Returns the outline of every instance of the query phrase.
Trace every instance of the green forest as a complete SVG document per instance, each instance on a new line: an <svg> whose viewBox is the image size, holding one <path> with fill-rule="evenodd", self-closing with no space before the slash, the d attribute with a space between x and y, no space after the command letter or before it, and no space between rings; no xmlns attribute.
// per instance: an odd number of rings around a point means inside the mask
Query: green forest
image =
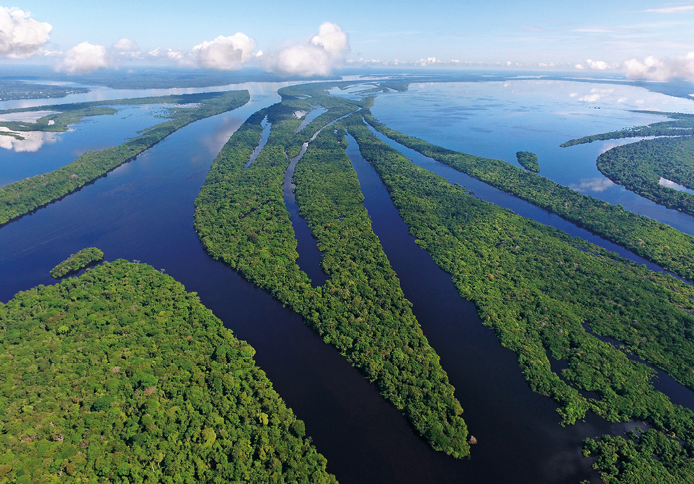
<svg viewBox="0 0 694 484"><path fill-rule="evenodd" d="M354 115L342 122L358 142L362 154L378 173L419 246L427 250L442 269L449 273L461 296L475 303L483 323L495 331L502 345L516 352L524 375L533 390L556 400L565 425L584 418L589 410L612 422L645 420L655 427L647 432L586 442L584 454L597 456L596 468L613 482L690 482L694 472L690 457L694 447L694 412L671 403L667 396L654 390L650 382L655 373L644 364L629 360L623 352L585 331L585 322L595 334L623 341L626 350L661 368L687 386L694 389L692 372L694 349L694 288L671 277L654 273L598 247L470 196L464 189L448 184L443 178L418 167L375 137L364 124L361 115ZM569 367L557 375L551 369L547 354L567 362ZM596 392L600 398L587 398L582 392Z"/></svg>
<svg viewBox="0 0 694 484"><path fill-rule="evenodd" d="M187 293L181 284L149 266L120 260L90 269L81 276L18 293L9 303L0 305L0 483L113 482L123 484L148 483L252 482L263 483L336 483L335 478L326 471L326 460L311 444L303 424L283 402L262 370L254 364L254 348L239 340L200 301L195 293Z"/></svg>
<svg viewBox="0 0 694 484"><path fill-rule="evenodd" d="M501 160L483 158L446 149L393 130L379 122L366 110L363 117L374 129L395 141L484 182L552 212L593 233L622 246L639 255L688 280L694 280L694 238L658 221L628 211L619 205L613 205L575 191L534 173L519 168Z"/></svg>
<svg viewBox="0 0 694 484"><path fill-rule="evenodd" d="M599 156L597 162L597 167L606 177L643 197L670 208L689 214L694 216L694 195L658 184L661 177L690 188L694 187L694 136L687 137L678 137L658 138L612 148Z"/></svg>
<svg viewBox="0 0 694 484"><path fill-rule="evenodd" d="M129 161L179 129L193 122L237 108L247 103L251 97L247 90L219 93L172 96L161 98L149 98L153 103L165 98L172 102L199 103L199 106L191 108L171 108L167 120L150 128L140 135L116 147L94 152L87 152L72 162L56 170L15 182L0 188L0 225L10 221L58 199L103 176L120 165ZM107 104L137 104L139 100L106 101Z"/></svg>
<svg viewBox="0 0 694 484"><path fill-rule="evenodd" d="M50 275L55 279L59 279L69 274L77 271L88 266L89 264L103 260L104 255L102 251L94 247L89 247L81 250L75 254L69 255L71 256L59 264L50 271Z"/></svg>
<svg viewBox="0 0 694 484"><path fill-rule="evenodd" d="M531 152L523 151L518 151L516 155L518 163L526 169L534 173L539 173L540 169L537 154Z"/></svg>
<svg viewBox="0 0 694 484"><path fill-rule="evenodd" d="M434 350L428 343L371 226L358 182L344 151L345 141L328 128L311 143L294 176L297 202L323 253L322 268L331 278L322 286L312 289L308 276L297 265L297 243L283 197L282 182L291 157L321 126L361 107L356 103L328 96L322 91L332 84L314 85L280 89L283 102L253 115L231 138L215 161L196 202L195 227L205 248L213 257L223 260L245 277L303 316L306 323L322 336L325 342L333 345L372 382L376 383L382 395L404 413L418 432L436 449L457 457L465 457L469 452L467 428L461 416L462 409ZM310 106L319 104L329 109L296 135L295 131L301 122L292 115L297 109L310 110ZM267 143L251 166L243 168L261 137L261 120L267 115L272 127Z"/></svg>

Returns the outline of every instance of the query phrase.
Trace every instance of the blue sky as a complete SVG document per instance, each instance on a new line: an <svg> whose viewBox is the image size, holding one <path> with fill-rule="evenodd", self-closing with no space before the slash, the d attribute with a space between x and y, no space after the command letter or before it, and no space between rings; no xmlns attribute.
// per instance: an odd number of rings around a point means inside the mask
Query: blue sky
<svg viewBox="0 0 694 484"><path fill-rule="evenodd" d="M526 2L484 1L452 2L407 0L371 2L357 0L349 2L306 1L300 2L259 1L255 2L223 1L204 1L193 2L150 0L121 0L117 2L61 0L21 0L13 6L31 14L32 18L51 24L50 41L44 46L47 51L63 52L82 42L109 46L121 38L132 39L145 54L157 48L187 51L205 41L241 32L256 41L255 48L264 52L274 52L293 42L301 42L316 33L323 22L331 21L349 35L349 51L344 53L344 60L414 61L430 58L447 61L454 59L462 62L540 64L586 65L586 60L602 61L612 66L631 58L644 59L649 56L676 59L694 51L694 0L688 3L648 1L602 1L562 2L539 0Z"/></svg>

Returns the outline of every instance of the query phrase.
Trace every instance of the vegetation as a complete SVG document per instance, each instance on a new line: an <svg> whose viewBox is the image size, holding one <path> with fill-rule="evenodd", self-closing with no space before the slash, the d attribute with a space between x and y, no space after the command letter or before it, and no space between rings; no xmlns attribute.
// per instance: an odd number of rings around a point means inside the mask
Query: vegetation
<svg viewBox="0 0 694 484"><path fill-rule="evenodd" d="M633 111L638 113L657 114L665 116L673 120L655 123L647 126L640 126L632 128L626 128L621 130L583 137L578 139L571 140L560 145L562 147L569 147L581 144L591 143L595 141L625 138L663 136L687 136L694 135L694 115L678 113L670 113L647 111Z"/></svg>
<svg viewBox="0 0 694 484"><path fill-rule="evenodd" d="M48 114L38 119L34 122L14 121L0 121L0 127L4 127L15 132L40 131L53 132L63 132L67 131L69 125L81 122L84 117L98 116L103 115L111 115L117 113L117 110L112 108L95 106L91 107L83 107L75 109L67 109L62 112ZM37 109L32 111L38 111Z"/></svg>
<svg viewBox="0 0 694 484"><path fill-rule="evenodd" d="M148 266L119 260L90 270L80 277L68 279L59 284L19 293L6 305L0 304L0 483L66 482L163 483L230 482L284 483L289 482L335 483L335 478L326 472L326 461L304 435L304 426L285 405L262 370L253 363L254 349L234 336L192 293L187 293L182 285Z"/></svg>
<svg viewBox="0 0 694 484"><path fill-rule="evenodd" d="M94 262L98 262L103 260L104 255L102 251L97 248L92 247L83 249L75 254L70 255L70 257L56 266L50 271L50 275L55 279L59 279L71 273L76 272Z"/></svg>
<svg viewBox="0 0 694 484"><path fill-rule="evenodd" d="M399 212L422 248L427 250L439 266L450 274L461 296L475 303L484 324L494 329L503 346L516 352L524 375L533 390L553 398L561 405L558 410L565 424L573 423L591 410L609 421L648 420L654 429L629 441L609 438L586 444L585 452L598 456L597 466L606 480L616 468L615 482L650 482L648 476L687 476L671 482L690 482L694 476L694 412L672 404L666 396L654 390L649 381L655 374L647 365L629 360L623 352L585 331L586 321L594 333L622 341L628 350L666 371L688 387L694 389L694 332L694 288L670 276L654 273L591 244L472 197L462 188L449 185L443 178L416 166L371 133L358 114L343 122L359 144L361 152L379 174ZM622 465L636 452L644 452L631 468L639 471L638 478L629 481L630 468ZM569 366L558 375L552 372L546 352ZM596 392L600 398L587 398L583 392ZM622 457L612 451L617 446Z"/></svg>
<svg viewBox="0 0 694 484"><path fill-rule="evenodd" d="M592 197L584 195L536 174L521 169L503 161L478 157L445 149L393 130L380 123L367 111L364 115L365 120L379 132L399 143L478 179L484 182L559 215L567 220L623 247L689 280L694 280L694 238L667 225L623 209L620 205L612 205Z"/></svg>
<svg viewBox="0 0 694 484"><path fill-rule="evenodd" d="M683 191L679 191L659 184L661 177L688 187L694 187L694 136L652 139L613 148L600 155L597 161L597 167L608 178L643 197L670 208L689 214L694 216L694 195Z"/></svg>
<svg viewBox="0 0 694 484"><path fill-rule="evenodd" d="M94 152L87 152L69 164L51 172L18 181L0 188L0 225L56 200L99 178L120 165L133 159L144 151L179 129L193 122L237 108L247 103L250 98L248 91L231 91L229 92L175 97L180 100L199 103L199 107L171 109L168 120L149 129L139 136L116 147ZM135 103L135 100L122 100L121 104ZM117 104L120 102L108 101L109 104Z"/></svg>
<svg viewBox="0 0 694 484"><path fill-rule="evenodd" d="M354 112L360 105L339 99L331 100L323 92L324 86L308 85L304 91L293 88L280 91L285 98L282 103L254 114L231 138L215 161L196 202L195 227L205 248L213 257L223 260L253 282L302 315L303 319L379 387L381 393L408 417L415 428L436 448L458 458L469 454L466 426L461 416L462 409L435 352L424 337L370 223L356 177L344 152L344 141L331 130L325 130L313 141L296 169L297 202L323 253L322 269L331 277L326 284L313 289L307 276L297 265L297 243L283 198L282 181L289 162L285 153L310 137L320 122L336 119L347 107ZM320 103L330 110L296 135L295 130L300 122L292 114L298 109L308 110L310 104ZM267 143L251 166L243 168L261 134L260 123L266 114L272 127ZM311 100L301 100L310 90Z"/></svg>
<svg viewBox="0 0 694 484"><path fill-rule="evenodd" d="M526 169L534 173L538 173L540 171L540 167L538 162L538 158L535 153L523 151L518 151L516 155L518 163Z"/></svg>
<svg viewBox="0 0 694 484"><path fill-rule="evenodd" d="M55 85L36 84L19 81L3 80L0 83L0 101L16 100L21 99L56 98L61 98L70 94L87 93L90 89L78 87L70 87Z"/></svg>

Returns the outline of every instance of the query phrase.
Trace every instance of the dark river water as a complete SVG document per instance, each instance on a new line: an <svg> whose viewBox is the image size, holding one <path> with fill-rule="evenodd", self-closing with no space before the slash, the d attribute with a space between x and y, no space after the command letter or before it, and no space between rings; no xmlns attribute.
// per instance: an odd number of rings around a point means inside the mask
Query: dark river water
<svg viewBox="0 0 694 484"><path fill-rule="evenodd" d="M334 349L303 324L299 316L205 253L193 228L193 203L217 153L236 128L252 113L279 100L273 88L255 91L249 104L235 111L196 122L176 132L133 161L122 166L72 195L0 228L0 300L7 301L17 292L37 285L56 283L47 272L70 254L90 245L103 249L106 259L139 260L165 270L198 296L240 338L246 340L258 350L255 358L289 406L306 422L307 432L328 460L328 468L342 483L577 483L585 478L598 483L588 460L580 456L580 441L604 433L620 434L634 425L612 425L590 414L585 423L562 428L554 402L531 391L522 376L513 353L501 347L492 331L481 325L474 306L459 297L448 275L439 269L425 251L416 246L372 168L362 159L352 138L347 152L358 174L372 223L427 336L439 355L465 411L464 418L479 443L472 447L472 458L459 461L431 450L427 443L414 433L407 420ZM306 225L295 224L302 258L311 236ZM300 258L301 267L311 274L318 262Z"/></svg>

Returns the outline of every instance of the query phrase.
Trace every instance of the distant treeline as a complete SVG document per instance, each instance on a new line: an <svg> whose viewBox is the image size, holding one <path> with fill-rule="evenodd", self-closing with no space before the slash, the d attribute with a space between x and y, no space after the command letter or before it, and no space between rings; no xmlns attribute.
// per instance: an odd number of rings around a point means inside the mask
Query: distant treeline
<svg viewBox="0 0 694 484"><path fill-rule="evenodd" d="M0 101L24 99L55 98L61 98L71 94L88 93L90 89L79 87L74 87L29 83L22 81L4 80L0 80Z"/></svg>

